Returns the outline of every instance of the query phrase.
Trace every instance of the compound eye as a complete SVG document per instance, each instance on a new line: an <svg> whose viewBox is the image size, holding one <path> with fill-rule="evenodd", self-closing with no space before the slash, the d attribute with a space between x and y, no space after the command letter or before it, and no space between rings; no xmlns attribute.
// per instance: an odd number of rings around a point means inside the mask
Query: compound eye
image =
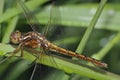
<svg viewBox="0 0 120 80"><path fill-rule="evenodd" d="M17 30L18 31L13 32L10 36L10 41L14 44L19 44L21 40L21 32Z"/></svg>

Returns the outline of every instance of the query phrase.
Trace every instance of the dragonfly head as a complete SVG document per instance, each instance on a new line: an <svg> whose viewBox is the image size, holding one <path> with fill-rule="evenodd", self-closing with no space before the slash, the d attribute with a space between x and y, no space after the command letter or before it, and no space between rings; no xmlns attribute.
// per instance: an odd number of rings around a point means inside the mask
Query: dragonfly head
<svg viewBox="0 0 120 80"><path fill-rule="evenodd" d="M13 32L10 36L10 41L14 44L19 44L21 40L21 32L17 30L18 31Z"/></svg>

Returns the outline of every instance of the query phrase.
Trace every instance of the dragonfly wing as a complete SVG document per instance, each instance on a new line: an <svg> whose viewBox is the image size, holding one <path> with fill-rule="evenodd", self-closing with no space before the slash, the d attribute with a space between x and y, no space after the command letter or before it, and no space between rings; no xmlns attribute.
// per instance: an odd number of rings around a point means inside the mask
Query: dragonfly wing
<svg viewBox="0 0 120 80"><path fill-rule="evenodd" d="M57 24L58 26L61 22L60 10L58 4L57 6L57 1L52 0L54 1L52 1L50 6L49 9L50 7L49 11L49 17L48 24L44 27L46 27L44 31L44 35L47 36L48 36L49 33L49 35L53 32L55 32L53 31L57 28Z"/></svg>
<svg viewBox="0 0 120 80"><path fill-rule="evenodd" d="M28 23L31 27L33 31L38 31L38 27L39 29L38 24L40 25L40 24L37 19L33 14L31 10L28 8L27 7L24 3L25 2L20 1L22 0L17 0L17 2L23 10L24 12L24 14ZM34 25L34 23L35 23L35 24Z"/></svg>

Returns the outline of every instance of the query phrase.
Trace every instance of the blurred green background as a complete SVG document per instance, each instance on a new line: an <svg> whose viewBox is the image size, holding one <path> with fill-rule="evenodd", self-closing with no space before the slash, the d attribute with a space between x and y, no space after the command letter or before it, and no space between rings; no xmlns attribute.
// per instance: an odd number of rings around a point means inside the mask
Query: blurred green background
<svg viewBox="0 0 120 80"><path fill-rule="evenodd" d="M49 4L47 0L39 0L41 1L33 0L28 0L28 2L32 1L35 3L27 3L31 5L28 5L28 6L36 17L40 24L36 23L36 18L34 24L38 24L40 26L38 30L40 32L44 33L44 32L46 28L45 26L50 25L50 29L47 34L47 39L67 49L78 52L79 54L79 50L76 50L86 30L96 11L97 10L100 3L100 0L56 0L56 7L52 9L51 15L50 14L51 8L50 2ZM94 29L91 34L89 40L86 45L82 53L83 54L87 56L91 56L104 62L108 64L108 68L104 70L120 75L120 56L119 52L120 44L120 32L119 34L120 28L119 26L120 24L119 20L120 16L120 4L119 6L120 1L118 0L109 0L105 5L105 6ZM9 42L9 37L11 32L15 30L19 30L24 33L32 30L28 24L22 11L22 10L15 0L0 0L0 43L4 43L12 45L14 45ZM24 60L20 58L13 58L9 60L8 60L1 64L0 65L0 80L29 80L30 77L34 67L34 65L30 65L31 61ZM36 72L33 80L92 80L92 79L74 74L68 74L61 70L59 70L43 65L38 65L37 70ZM1 61L4 54L5 50L1 50L2 48L0 50ZM51 24L49 23L50 16L53 18L51 20ZM4 47L5 46L0 46L0 47ZM69 58L71 57L66 57Z"/></svg>

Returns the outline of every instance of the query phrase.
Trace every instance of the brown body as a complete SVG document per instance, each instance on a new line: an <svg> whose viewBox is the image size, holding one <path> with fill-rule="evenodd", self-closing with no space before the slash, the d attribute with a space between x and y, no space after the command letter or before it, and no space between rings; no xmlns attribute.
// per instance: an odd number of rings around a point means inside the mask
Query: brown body
<svg viewBox="0 0 120 80"><path fill-rule="evenodd" d="M103 67L107 67L107 64L95 59L88 57L87 57L83 55L81 55L77 53L73 52L69 50L67 50L56 45L48 41L43 35L39 33L34 31L30 32L27 33L22 35L21 32L17 31L13 33L12 33L10 38L13 43L22 43L23 46L25 46L33 48L39 48L37 47L49 50L56 52L61 53L65 55L66 55L78 58L79 59L81 59L92 63L98 66Z"/></svg>

